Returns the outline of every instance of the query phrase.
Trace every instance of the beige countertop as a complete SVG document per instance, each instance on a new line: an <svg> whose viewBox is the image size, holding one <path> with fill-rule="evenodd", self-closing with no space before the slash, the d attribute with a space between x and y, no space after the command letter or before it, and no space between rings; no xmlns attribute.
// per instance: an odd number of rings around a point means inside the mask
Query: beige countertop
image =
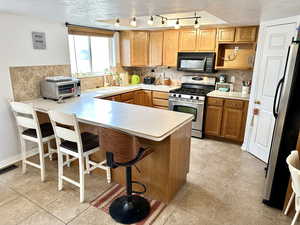
<svg viewBox="0 0 300 225"><path fill-rule="evenodd" d="M150 85L135 85L133 86L123 87L101 88L85 92L79 97L70 98L59 104L55 101L42 99L42 98L25 102L31 104L39 111L47 113L50 110L56 110L68 113L74 113L80 122L98 126L111 128L123 131L130 134L140 137L156 141L161 141L173 133L179 128L192 121L193 116L189 114L142 106L94 98L97 97L105 97L130 91L143 89L147 90L164 91L166 92L177 87L160 86Z"/></svg>
<svg viewBox="0 0 300 225"><path fill-rule="evenodd" d="M217 90L215 90L207 94L208 97L212 97L225 98L231 99L244 100L249 101L249 95L246 96L242 95L242 92L224 92Z"/></svg>

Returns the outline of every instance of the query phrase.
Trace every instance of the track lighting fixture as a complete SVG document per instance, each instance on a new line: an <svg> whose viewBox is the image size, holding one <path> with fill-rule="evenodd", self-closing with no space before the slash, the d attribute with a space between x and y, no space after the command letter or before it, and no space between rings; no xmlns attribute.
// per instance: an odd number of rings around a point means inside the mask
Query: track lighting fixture
<svg viewBox="0 0 300 225"><path fill-rule="evenodd" d="M165 21L163 17L161 23L163 25L165 25Z"/></svg>
<svg viewBox="0 0 300 225"><path fill-rule="evenodd" d="M200 27L200 25L198 21L198 18L196 18L194 25L194 26L195 29L199 29Z"/></svg>
<svg viewBox="0 0 300 225"><path fill-rule="evenodd" d="M136 17L133 17L130 23L130 25L136 27L137 25L136 21Z"/></svg>
<svg viewBox="0 0 300 225"><path fill-rule="evenodd" d="M180 25L179 20L178 18L176 21L176 23L174 27L176 29L180 29Z"/></svg>
<svg viewBox="0 0 300 225"><path fill-rule="evenodd" d="M113 24L117 27L121 26L120 25L120 21L119 18L117 18L115 24Z"/></svg>
<svg viewBox="0 0 300 225"><path fill-rule="evenodd" d="M151 25L149 26L153 25L154 21L153 16L151 16L148 21L148 25Z"/></svg>

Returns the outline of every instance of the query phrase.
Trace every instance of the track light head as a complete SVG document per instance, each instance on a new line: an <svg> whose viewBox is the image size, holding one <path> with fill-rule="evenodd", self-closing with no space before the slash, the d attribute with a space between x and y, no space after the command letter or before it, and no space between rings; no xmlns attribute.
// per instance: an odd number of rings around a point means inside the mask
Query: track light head
<svg viewBox="0 0 300 225"><path fill-rule="evenodd" d="M115 23L114 26L119 27L120 26L120 22L119 18L117 18Z"/></svg>
<svg viewBox="0 0 300 225"><path fill-rule="evenodd" d="M196 29L199 29L200 27L200 23L198 22L198 18L196 18L194 25L195 30Z"/></svg>
<svg viewBox="0 0 300 225"><path fill-rule="evenodd" d="M136 21L136 17L133 17L130 23L130 25L136 27L137 25Z"/></svg>
<svg viewBox="0 0 300 225"><path fill-rule="evenodd" d="M148 21L148 25L152 26L154 22L154 20L153 16L151 16Z"/></svg>
<svg viewBox="0 0 300 225"><path fill-rule="evenodd" d="M174 27L176 29L180 29L180 23L178 18L176 21L176 23Z"/></svg>

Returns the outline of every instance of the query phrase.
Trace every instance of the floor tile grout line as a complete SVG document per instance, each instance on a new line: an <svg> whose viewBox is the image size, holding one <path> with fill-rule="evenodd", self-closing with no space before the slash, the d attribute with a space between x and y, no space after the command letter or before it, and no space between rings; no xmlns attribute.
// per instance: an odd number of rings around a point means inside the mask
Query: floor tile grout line
<svg viewBox="0 0 300 225"><path fill-rule="evenodd" d="M68 222L64 224L68 225L76 219L90 208L92 207L89 203L89 207L88 207L77 215Z"/></svg>
<svg viewBox="0 0 300 225"><path fill-rule="evenodd" d="M24 198L31 202L31 203L35 205L39 208L45 211L49 214L57 219L64 224L66 224L66 223L56 216L54 215L45 208L42 206L33 201L25 195L24 194L19 192L15 190L14 191L16 192ZM38 212L31 214L30 216L25 219L23 220L25 220L37 213L40 213ZM51 202L51 203L47 204L48 205L52 203L56 200L56 199Z"/></svg>

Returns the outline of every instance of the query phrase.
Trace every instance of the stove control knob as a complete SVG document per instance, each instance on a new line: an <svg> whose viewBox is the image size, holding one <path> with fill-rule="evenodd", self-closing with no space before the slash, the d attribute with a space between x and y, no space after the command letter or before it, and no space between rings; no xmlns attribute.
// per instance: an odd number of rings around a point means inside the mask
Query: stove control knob
<svg viewBox="0 0 300 225"><path fill-rule="evenodd" d="M190 95L190 99L193 99L195 97L191 96Z"/></svg>
<svg viewBox="0 0 300 225"><path fill-rule="evenodd" d="M178 97L181 98L181 94L179 94Z"/></svg>
<svg viewBox="0 0 300 225"><path fill-rule="evenodd" d="M199 97L197 95L196 100L199 100Z"/></svg>
<svg viewBox="0 0 300 225"><path fill-rule="evenodd" d="M171 95L174 97L176 97L176 94Z"/></svg>

